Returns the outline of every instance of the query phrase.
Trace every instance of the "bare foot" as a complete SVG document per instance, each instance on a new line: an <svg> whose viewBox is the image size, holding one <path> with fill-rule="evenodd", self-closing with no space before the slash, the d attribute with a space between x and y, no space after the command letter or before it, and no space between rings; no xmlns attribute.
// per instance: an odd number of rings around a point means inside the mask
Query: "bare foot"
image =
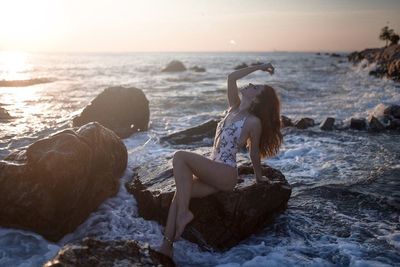
<svg viewBox="0 0 400 267"><path fill-rule="evenodd" d="M169 257L172 259L173 257L173 248L170 246L165 244L165 242L157 249L156 250L156 251Z"/></svg>
<svg viewBox="0 0 400 267"><path fill-rule="evenodd" d="M178 215L177 217L176 226L176 230L175 239L173 240L178 240L183 232L186 226L194 217L193 213L189 210L187 212L182 215Z"/></svg>

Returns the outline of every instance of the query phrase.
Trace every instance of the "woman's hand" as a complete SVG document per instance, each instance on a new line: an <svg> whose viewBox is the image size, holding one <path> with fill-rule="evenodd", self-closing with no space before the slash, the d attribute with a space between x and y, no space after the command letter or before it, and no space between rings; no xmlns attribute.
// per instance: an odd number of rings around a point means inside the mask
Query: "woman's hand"
<svg viewBox="0 0 400 267"><path fill-rule="evenodd" d="M268 72L272 75L273 73L274 75L274 68L271 63L267 63L265 64L259 65L260 70Z"/></svg>
<svg viewBox="0 0 400 267"><path fill-rule="evenodd" d="M265 182L269 183L271 181L265 176L257 177L255 176L257 183Z"/></svg>

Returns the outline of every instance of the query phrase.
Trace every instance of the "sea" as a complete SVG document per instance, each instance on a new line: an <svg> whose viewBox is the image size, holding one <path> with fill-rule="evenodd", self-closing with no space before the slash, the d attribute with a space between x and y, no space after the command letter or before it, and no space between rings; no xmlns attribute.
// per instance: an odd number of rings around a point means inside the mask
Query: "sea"
<svg viewBox="0 0 400 267"><path fill-rule="evenodd" d="M244 52L64 53L40 53L0 52L0 80L46 79L50 82L23 87L0 87L0 106L6 109L14 119L0 123L0 160L13 151L27 146L40 139L72 126L71 122L91 100L109 86L135 87L143 90L150 104L150 119L148 131L138 133L122 140L128 149L128 166L120 181L120 189L116 196L108 199L75 230L56 242L52 242L33 232L0 227L0 266L40 266L53 257L64 245L90 236L105 240L130 239L149 243L152 248L161 244L164 225L139 217L136 199L126 191L124 184L132 178L134 168L147 162L171 156L178 148L159 141L160 137L195 126L221 116L228 107L227 94L227 77L240 63L271 62L275 68L275 75L257 71L239 80L238 87L249 84L267 84L275 88L281 101L281 114L295 120L305 117L313 118L318 124L328 117L336 118L336 123L346 125L352 117L366 118L378 104L400 104L400 84L387 79L368 76L369 71L377 67L363 62L355 66L347 61L346 52L339 57L308 52ZM178 266L363 266L400 266L400 135L399 131L378 133L353 130L322 131L318 126L306 129L283 128L284 141L279 153L262 161L281 171L293 188L287 209L260 232L251 236L226 252L204 251L195 244L185 240L175 242L174 260ZM189 68L194 66L205 67L205 72L186 71L177 73L160 72L171 60L179 60ZM211 146L205 146L204 150L211 150Z"/></svg>

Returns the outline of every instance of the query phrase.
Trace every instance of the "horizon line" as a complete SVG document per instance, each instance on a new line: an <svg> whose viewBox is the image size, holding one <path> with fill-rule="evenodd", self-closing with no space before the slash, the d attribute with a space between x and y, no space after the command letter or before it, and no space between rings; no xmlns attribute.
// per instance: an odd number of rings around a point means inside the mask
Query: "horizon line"
<svg viewBox="0 0 400 267"><path fill-rule="evenodd" d="M186 50L178 51L33 51L13 49L0 49L0 52L9 52L32 53L55 54L84 54L82 53L89 54L113 54L136 53L348 53L356 51L360 51L368 48L357 50L264 50L260 51L256 50L242 50L238 51L218 50L209 50L211 51L203 50L194 50L184 51Z"/></svg>

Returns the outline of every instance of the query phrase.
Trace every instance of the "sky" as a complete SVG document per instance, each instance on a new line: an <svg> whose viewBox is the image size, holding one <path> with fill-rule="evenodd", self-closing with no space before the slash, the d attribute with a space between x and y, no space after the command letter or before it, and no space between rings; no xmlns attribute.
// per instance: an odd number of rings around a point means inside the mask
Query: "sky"
<svg viewBox="0 0 400 267"><path fill-rule="evenodd" d="M381 28L387 25L400 34L400 0L278 0L114 0L0 0L0 50L43 52L127 52L216 51L347 51L360 50L369 47L379 47L385 44L378 39Z"/></svg>

